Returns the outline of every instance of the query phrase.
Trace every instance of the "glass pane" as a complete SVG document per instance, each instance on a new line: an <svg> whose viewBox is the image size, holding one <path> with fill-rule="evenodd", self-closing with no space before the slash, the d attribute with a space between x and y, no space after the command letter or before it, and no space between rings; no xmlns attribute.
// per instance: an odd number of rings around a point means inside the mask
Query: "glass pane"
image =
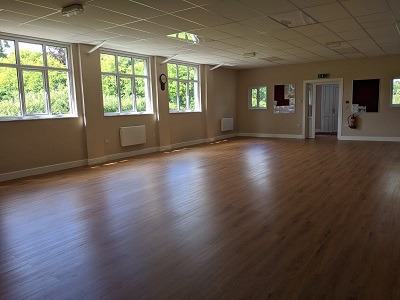
<svg viewBox="0 0 400 300"><path fill-rule="evenodd" d="M51 46L46 46L47 60L47 65L50 67L63 68L67 68L67 49L63 47Z"/></svg>
<svg viewBox="0 0 400 300"><path fill-rule="evenodd" d="M115 55L103 54L101 54L101 72L106 72L115 73L116 71L115 59Z"/></svg>
<svg viewBox="0 0 400 300"><path fill-rule="evenodd" d="M48 71L49 81L49 89L50 95L51 111L53 115L70 114L71 112L70 106L69 91L68 73L63 71Z"/></svg>
<svg viewBox="0 0 400 300"><path fill-rule="evenodd" d="M168 72L168 78L176 78L176 64L167 64Z"/></svg>
<svg viewBox="0 0 400 300"><path fill-rule="evenodd" d="M189 106L190 110L194 110L196 109L195 96L195 87L193 82L190 82L189 85Z"/></svg>
<svg viewBox="0 0 400 300"><path fill-rule="evenodd" d="M267 92L267 87L260 87L259 90L259 107L266 108Z"/></svg>
<svg viewBox="0 0 400 300"><path fill-rule="evenodd" d="M197 68L193 67L189 67L189 80L196 80L198 79L197 72Z"/></svg>
<svg viewBox="0 0 400 300"><path fill-rule="evenodd" d="M30 115L35 114L45 114L47 111L44 86L43 71L27 70L23 70L23 84L24 88L25 100L26 114Z"/></svg>
<svg viewBox="0 0 400 300"><path fill-rule="evenodd" d="M187 66L179 65L178 66L178 73L179 79L188 79L188 77Z"/></svg>
<svg viewBox="0 0 400 300"><path fill-rule="evenodd" d="M187 83L181 82L179 82L179 110L186 110L187 108Z"/></svg>
<svg viewBox="0 0 400 300"><path fill-rule="evenodd" d="M137 110L139 112L145 112L146 110L147 89L147 79L143 78L135 78L135 91Z"/></svg>
<svg viewBox="0 0 400 300"><path fill-rule="evenodd" d="M130 78L120 78L120 87L121 107L121 111L132 111L133 109L133 101L132 94L133 96L132 89L132 79Z"/></svg>
<svg viewBox="0 0 400 300"><path fill-rule="evenodd" d="M393 83L392 98L392 104L396 104L399 105L400 103L400 78L398 79L393 79Z"/></svg>
<svg viewBox="0 0 400 300"><path fill-rule="evenodd" d="M178 110L177 101L177 81L171 80L168 83L169 102L169 110L173 111L177 111Z"/></svg>
<svg viewBox="0 0 400 300"><path fill-rule="evenodd" d="M43 51L42 46L41 44L37 44L29 43L19 42L19 48L20 60L21 64L26 65L42 66L44 65L43 60Z"/></svg>
<svg viewBox="0 0 400 300"><path fill-rule="evenodd" d="M251 89L251 107L258 107L257 94L257 89Z"/></svg>
<svg viewBox="0 0 400 300"><path fill-rule="evenodd" d="M147 67L146 60L142 59L136 59L135 57L134 63L134 67L135 75L147 75Z"/></svg>
<svg viewBox="0 0 400 300"><path fill-rule="evenodd" d="M9 116L20 116L21 114L19 95L18 82L17 73L17 69L15 68L0 67L0 117Z"/></svg>
<svg viewBox="0 0 400 300"><path fill-rule="evenodd" d="M103 96L104 112L119 112L118 96L117 91L117 85L116 76L104 75L102 75L102 88Z"/></svg>
<svg viewBox="0 0 400 300"><path fill-rule="evenodd" d="M285 84L285 92L284 96L286 100L287 99L295 98L295 84Z"/></svg>
<svg viewBox="0 0 400 300"><path fill-rule="evenodd" d="M118 72L121 74L132 74L132 58L128 57L118 56Z"/></svg>
<svg viewBox="0 0 400 300"><path fill-rule="evenodd" d="M0 63L7 63L14 64L16 63L15 50L15 45L14 41L10 40L6 40L0 39Z"/></svg>

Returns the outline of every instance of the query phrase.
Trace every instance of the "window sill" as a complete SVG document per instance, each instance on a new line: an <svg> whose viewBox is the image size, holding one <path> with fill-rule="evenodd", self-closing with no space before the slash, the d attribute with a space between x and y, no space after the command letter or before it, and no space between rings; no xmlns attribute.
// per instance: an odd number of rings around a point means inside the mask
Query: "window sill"
<svg viewBox="0 0 400 300"><path fill-rule="evenodd" d="M189 111L169 111L170 114L179 114L194 113L202 113L202 111L196 111L192 110L194 111L190 110L191 111L187 110Z"/></svg>
<svg viewBox="0 0 400 300"><path fill-rule="evenodd" d="M105 118L106 117L110 117L125 116L130 116L147 115L152 115L155 113L151 112L130 112L128 113L104 113Z"/></svg>
<svg viewBox="0 0 400 300"><path fill-rule="evenodd" d="M45 120L64 119L71 119L78 118L78 115L61 115L63 116L58 115L52 116L46 115L44 116L34 116L14 117L0 117L0 122L3 121L21 121L40 120Z"/></svg>

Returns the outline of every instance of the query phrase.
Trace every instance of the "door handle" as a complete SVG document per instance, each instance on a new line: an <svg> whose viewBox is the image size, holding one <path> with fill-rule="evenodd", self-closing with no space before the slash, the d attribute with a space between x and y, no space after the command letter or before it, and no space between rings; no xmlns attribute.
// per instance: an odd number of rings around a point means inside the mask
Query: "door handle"
<svg viewBox="0 0 400 300"><path fill-rule="evenodd" d="M332 110L332 113L335 113L335 108L333 106Z"/></svg>

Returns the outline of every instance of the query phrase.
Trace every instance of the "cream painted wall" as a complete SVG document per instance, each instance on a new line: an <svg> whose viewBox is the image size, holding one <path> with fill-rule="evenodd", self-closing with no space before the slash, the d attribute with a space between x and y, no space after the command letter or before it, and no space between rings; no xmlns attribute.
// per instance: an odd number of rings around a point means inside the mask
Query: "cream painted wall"
<svg viewBox="0 0 400 300"><path fill-rule="evenodd" d="M390 99L390 82L392 77L400 76L400 55L379 57L312 63L264 68L238 71L238 100L239 122L239 132L246 133L283 134L302 135L303 101L303 80L316 80L318 73L329 73L331 78L343 78L343 107L342 136L373 137L400 137L400 107L389 107ZM380 93L379 112L359 115L359 125L357 129L348 129L347 124L347 116L351 114L352 84L353 79L380 79ZM296 114L273 115L273 88L275 84L283 84L286 83L296 83ZM268 85L268 110L248 110L248 87L260 85ZM345 101L351 101L347 105Z"/></svg>

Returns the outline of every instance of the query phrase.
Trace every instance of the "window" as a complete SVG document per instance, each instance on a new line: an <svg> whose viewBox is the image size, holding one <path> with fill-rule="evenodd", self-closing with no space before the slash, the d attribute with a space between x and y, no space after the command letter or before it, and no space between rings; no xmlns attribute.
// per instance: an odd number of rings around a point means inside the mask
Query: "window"
<svg viewBox="0 0 400 300"><path fill-rule="evenodd" d="M201 111L201 107L199 97L198 79L199 77L198 66L185 65L177 63L167 63L168 71L168 82L169 104L169 108L170 112L186 112Z"/></svg>
<svg viewBox="0 0 400 300"><path fill-rule="evenodd" d="M104 109L104 113L108 115L142 113L152 113L152 109L149 84L148 58L136 57L129 55L121 54L101 53L101 66L102 88Z"/></svg>
<svg viewBox="0 0 400 300"><path fill-rule="evenodd" d="M72 83L70 60L70 52L67 46L57 44L23 40L15 38L0 38L0 120L17 119L49 118L54 117L75 116L75 103L72 96Z"/></svg>
<svg viewBox="0 0 400 300"><path fill-rule="evenodd" d="M267 89L266 85L261 87L254 87L249 89L249 107L252 109L266 109L267 107Z"/></svg>
<svg viewBox="0 0 400 300"><path fill-rule="evenodd" d="M392 84L391 89L392 87L391 96L391 105L394 106L400 106L400 78L395 78L392 80Z"/></svg>

